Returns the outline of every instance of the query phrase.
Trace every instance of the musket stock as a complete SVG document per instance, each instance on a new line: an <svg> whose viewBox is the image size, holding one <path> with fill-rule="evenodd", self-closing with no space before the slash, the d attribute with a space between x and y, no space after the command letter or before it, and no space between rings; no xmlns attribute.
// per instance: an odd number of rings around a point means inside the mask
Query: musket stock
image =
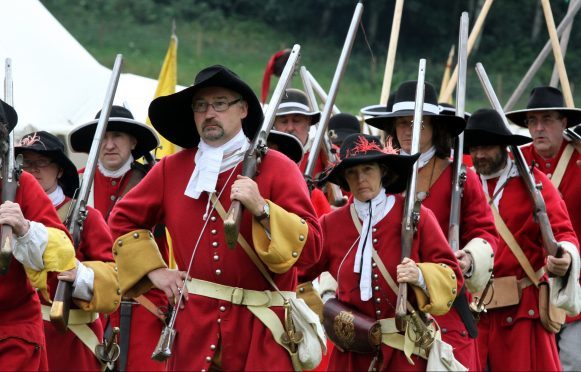
<svg viewBox="0 0 581 372"><path fill-rule="evenodd" d="M19 164L15 163L14 148L14 135L12 131L8 135L7 144L3 147L1 156L2 160L2 170L1 174L2 178L2 202L9 201L14 201L18 185L18 181L21 172ZM1 234L0 239L0 275L4 275L8 270L12 258L12 254L15 242L12 225L4 224L0 230ZM11 58L5 59L5 77L4 88L5 102L13 107L13 90L12 69ZM3 112L0 117L7 118Z"/></svg>
<svg viewBox="0 0 581 372"><path fill-rule="evenodd" d="M274 122L277 109L282 99L282 97L293 75L300 56L300 45L295 44L292 49L286 64L268 105L261 128L258 131L250 147L247 151L244 157L242 174L250 178L254 178L260 158L265 155L267 148L267 139ZM229 248L235 248L238 237L243 208L242 204L238 200L233 200L224 221L225 239Z"/></svg>
<svg viewBox="0 0 581 372"><path fill-rule="evenodd" d="M79 191L71 209L71 213L66 219L65 223L73 239L73 243L76 250L80 243L80 238L84 222L88 213L86 207L97 164L100 146L105 134L115 93L121 72L122 60L122 54L117 54L105 98L89 154L87 164L81 180L81 185ZM68 324L68 313L70 308L72 289L72 285L70 282L59 280L50 313L50 320L57 328L64 332L67 328Z"/></svg>
<svg viewBox="0 0 581 372"><path fill-rule="evenodd" d="M544 247L548 254L560 258L562 249L556 240L546 211L546 205L543 197L539 189L541 186L536 184L533 174L533 170L528 168L524 157L519 147L515 145L510 145L510 150L513 155L515 164L518 170L520 176L525 184L531 200L533 207L534 220L539 224ZM500 104L482 64L477 62L476 67L476 71L485 92L492 106L499 114L508 130L510 131L510 127L508 121Z"/></svg>
<svg viewBox="0 0 581 372"><path fill-rule="evenodd" d="M413 169L409 178L405 198L401 235L401 260L410 256L412 246L414 237L419 221L419 212L416 202L416 184L418 168L417 160L413 165ZM413 121L412 138L410 153L413 155L419 153L419 146L421 126L423 111L425 88L425 77L426 59L420 59L419 64L414 113ZM399 283L396 307L396 326L400 332L405 332L405 318L408 313L407 304L407 296L408 288L407 283Z"/></svg>

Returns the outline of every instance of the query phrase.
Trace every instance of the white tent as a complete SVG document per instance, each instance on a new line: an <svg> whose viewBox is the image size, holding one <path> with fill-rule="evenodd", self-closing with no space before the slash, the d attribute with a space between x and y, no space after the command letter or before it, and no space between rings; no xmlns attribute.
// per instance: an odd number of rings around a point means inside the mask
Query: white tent
<svg viewBox="0 0 581 372"><path fill-rule="evenodd" d="M35 130L44 130L65 137L72 128L93 119L95 115L102 107L111 74L111 66L104 67L58 22L38 0L0 0L0 24L4 31L0 39L0 60L3 64L6 58L11 58L12 66L14 106L18 113L19 119L15 132L16 137ZM147 109L154 95L157 84L157 80L131 74L123 73L120 78L114 102L117 105L125 105L139 121L145 122L147 115ZM1 66L0 77L4 78L4 67ZM160 68L164 56L160 54Z"/></svg>

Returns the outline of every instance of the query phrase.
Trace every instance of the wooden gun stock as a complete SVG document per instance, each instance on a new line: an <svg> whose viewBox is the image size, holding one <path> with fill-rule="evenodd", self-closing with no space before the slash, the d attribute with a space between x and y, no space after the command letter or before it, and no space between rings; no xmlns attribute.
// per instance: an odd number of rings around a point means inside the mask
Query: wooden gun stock
<svg viewBox="0 0 581 372"><path fill-rule="evenodd" d="M54 299L50 312L50 321L59 331L63 333L67 331L69 314L72 295L72 283L67 281L59 280Z"/></svg>

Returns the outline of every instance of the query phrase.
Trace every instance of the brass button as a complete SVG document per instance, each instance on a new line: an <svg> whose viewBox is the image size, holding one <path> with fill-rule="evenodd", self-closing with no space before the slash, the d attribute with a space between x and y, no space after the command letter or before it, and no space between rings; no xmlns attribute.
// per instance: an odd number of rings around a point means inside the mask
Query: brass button
<svg viewBox="0 0 581 372"><path fill-rule="evenodd" d="M211 216L210 220L213 222L217 221L216 220L216 217L215 216Z"/></svg>
<svg viewBox="0 0 581 372"><path fill-rule="evenodd" d="M377 303L381 303L381 299L380 298L376 298L375 301Z"/></svg>
<svg viewBox="0 0 581 372"><path fill-rule="evenodd" d="M135 232L134 234L133 232L133 236L135 239L139 238L139 233Z"/></svg>
<svg viewBox="0 0 581 372"><path fill-rule="evenodd" d="M110 196L111 201L115 201L115 196L113 195Z"/></svg>
<svg viewBox="0 0 581 372"><path fill-rule="evenodd" d="M117 244L119 245L117 246L122 246L123 244L122 240L119 240Z"/></svg>
<svg viewBox="0 0 581 372"><path fill-rule="evenodd" d="M114 268L115 273L116 272L118 272L118 268L116 265Z"/></svg>
<svg viewBox="0 0 581 372"><path fill-rule="evenodd" d="M217 230L216 229L212 229L211 232L212 235L216 235L217 234Z"/></svg>
<svg viewBox="0 0 581 372"><path fill-rule="evenodd" d="M373 227L372 230L372 232L377 232L377 228Z"/></svg>
<svg viewBox="0 0 581 372"><path fill-rule="evenodd" d="M118 254L117 250L113 250L113 254L115 255L119 255Z"/></svg>
<svg viewBox="0 0 581 372"><path fill-rule="evenodd" d="M118 293L116 294L121 295L121 291L118 287L117 292Z"/></svg>
<svg viewBox="0 0 581 372"><path fill-rule="evenodd" d="M212 243L213 248L214 247L218 247L218 241L217 243L216 241Z"/></svg>
<svg viewBox="0 0 581 372"><path fill-rule="evenodd" d="M508 323L512 323L513 319L512 317L507 317L506 320Z"/></svg>
<svg viewBox="0 0 581 372"><path fill-rule="evenodd" d="M299 292L304 293L305 290L304 287L300 287L302 288L299 288Z"/></svg>
<svg viewBox="0 0 581 372"><path fill-rule="evenodd" d="M210 347L211 350L216 350L216 346L212 344Z"/></svg>
<svg viewBox="0 0 581 372"><path fill-rule="evenodd" d="M374 262L372 262L372 266L373 268L377 267L377 264Z"/></svg>
<svg viewBox="0 0 581 372"><path fill-rule="evenodd" d="M114 180L110 183L114 186L117 184L117 181Z"/></svg>
<svg viewBox="0 0 581 372"><path fill-rule="evenodd" d="M447 333L447 328L442 328L441 332L444 334Z"/></svg>
<svg viewBox="0 0 581 372"><path fill-rule="evenodd" d="M217 276L221 275L222 271L219 269L217 269L216 268L215 273Z"/></svg>
<svg viewBox="0 0 581 372"><path fill-rule="evenodd" d="M219 324L221 323L221 319L219 317L217 320L218 325Z"/></svg>
<svg viewBox="0 0 581 372"><path fill-rule="evenodd" d="M534 316L535 313L533 309L529 309L528 314L530 316Z"/></svg>
<svg viewBox="0 0 581 372"><path fill-rule="evenodd" d="M206 362L209 362L207 363L211 362L211 358L212 357L208 356L204 359L206 359Z"/></svg>
<svg viewBox="0 0 581 372"><path fill-rule="evenodd" d="M304 241L305 237L305 236L301 234L300 236L299 234L299 239L300 241Z"/></svg>
<svg viewBox="0 0 581 372"><path fill-rule="evenodd" d="M218 261L219 260L219 256L218 255L214 255L213 258L214 261Z"/></svg>
<svg viewBox="0 0 581 372"><path fill-rule="evenodd" d="M380 287L379 286L375 286L374 289L375 291L379 291L380 289Z"/></svg>
<svg viewBox="0 0 581 372"><path fill-rule="evenodd" d="M225 306L220 306L219 309L221 312L225 312L226 309Z"/></svg>
<svg viewBox="0 0 581 372"><path fill-rule="evenodd" d="M115 304L113 305L118 305L119 303L120 302L116 300L112 302Z"/></svg>
<svg viewBox="0 0 581 372"><path fill-rule="evenodd" d="M298 258L298 253L295 251L292 252L292 257L296 258L297 256Z"/></svg>
<svg viewBox="0 0 581 372"><path fill-rule="evenodd" d="M377 240L379 239L375 238L372 240L373 244L375 244L379 241Z"/></svg>
<svg viewBox="0 0 581 372"><path fill-rule="evenodd" d="M381 314L381 310L376 310L376 315L379 317Z"/></svg>
<svg viewBox="0 0 581 372"><path fill-rule="evenodd" d="M373 274L373 279L377 280L378 278L378 274L376 273Z"/></svg>
<svg viewBox="0 0 581 372"><path fill-rule="evenodd" d="M451 307L452 305L452 301L450 301L447 303L447 307Z"/></svg>
<svg viewBox="0 0 581 372"><path fill-rule="evenodd" d="M457 277L453 274L450 276L452 277L450 278L455 280L456 278Z"/></svg>
<svg viewBox="0 0 581 372"><path fill-rule="evenodd" d="M303 219L300 219L301 224L305 224L307 222Z"/></svg>
<svg viewBox="0 0 581 372"><path fill-rule="evenodd" d="M453 288L452 290L452 294L456 294L456 288Z"/></svg>

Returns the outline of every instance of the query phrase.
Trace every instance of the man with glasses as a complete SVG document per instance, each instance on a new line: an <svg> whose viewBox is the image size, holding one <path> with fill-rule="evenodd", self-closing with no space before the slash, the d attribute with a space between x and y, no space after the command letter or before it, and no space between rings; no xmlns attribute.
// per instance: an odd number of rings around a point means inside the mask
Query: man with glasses
<svg viewBox="0 0 581 372"><path fill-rule="evenodd" d="M226 67L215 65L198 72L193 86L174 94L157 98L149 106L149 116L155 129L164 137L185 150L160 160L137 187L116 204L109 220L115 240L114 254L118 266L121 290L125 295L133 297L152 287L162 289L171 305L178 303L175 325L177 335L167 367L171 370L292 370L291 360L285 348L278 343L284 314L283 300L278 290L286 296L294 296L298 269L306 269L318 261L321 251L321 231L304 182L295 162L275 150L269 150L259 163L256 179L241 176L243 156L263 122L263 112L258 99L250 87ZM156 223L164 223L171 234L175 258L180 271L167 268L147 230ZM228 248L225 240L223 217L234 199L243 205L238 244L232 249ZM279 289L275 289L265 276L269 276Z"/></svg>
<svg viewBox="0 0 581 372"><path fill-rule="evenodd" d="M516 125L527 128L533 140L531 144L522 147L522 152L528 164L536 167L550 178L552 183L559 191L567 207L573 227L577 236L581 236L581 199L578 194L581 181L581 157L576 147L575 141L564 138L564 130L575 126L581 122L581 110L574 108L565 108L562 92L554 87L535 87L531 93L526 109L509 112L505 115ZM564 370L577 370L581 364L581 325L580 316L567 318L567 322L559 334L559 354Z"/></svg>

